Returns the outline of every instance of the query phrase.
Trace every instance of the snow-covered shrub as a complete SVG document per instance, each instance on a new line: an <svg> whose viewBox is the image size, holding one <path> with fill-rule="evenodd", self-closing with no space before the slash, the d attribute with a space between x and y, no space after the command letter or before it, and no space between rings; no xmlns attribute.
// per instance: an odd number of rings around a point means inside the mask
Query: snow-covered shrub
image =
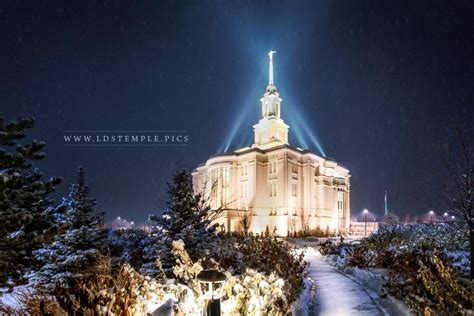
<svg viewBox="0 0 474 316"><path fill-rule="evenodd" d="M69 314L59 305L54 296L41 293L36 293L32 290L20 291L22 290L14 292L14 298L16 302L15 307L3 303L2 299L0 297L0 315L18 316L27 315L43 315L66 316Z"/></svg>
<svg viewBox="0 0 474 316"><path fill-rule="evenodd" d="M336 239L328 239L323 242L319 244L320 248L319 250L321 254L327 256L328 261L333 265L342 270L343 270L350 264L352 260L361 261L361 259L365 259L365 255L357 250L354 243L349 243L344 241L343 237Z"/></svg>
<svg viewBox="0 0 474 316"><path fill-rule="evenodd" d="M328 238L323 242L319 244L320 248L319 250L322 255L339 255L342 249L351 246L347 243L345 243L343 238L339 239L339 241L335 240L337 239L332 239Z"/></svg>
<svg viewBox="0 0 474 316"><path fill-rule="evenodd" d="M303 279L306 272L306 264L303 259L304 252L297 253L294 249L283 241L264 237L259 238L253 237L245 237L234 243L224 243L232 246L232 252L237 251L241 254L240 266L236 267L228 266L226 270L218 264L218 258L214 261L207 261L208 266L211 262L214 268L225 270L227 277L222 309L228 315L242 314L267 315L284 314L288 312L293 302L298 298L303 286ZM173 254L177 259L173 271L178 281L190 287L195 295L199 295L198 286L196 279L197 274L204 269L202 265L206 260L193 261L187 253L183 241L174 241L173 246ZM202 305L202 301L197 298L198 305Z"/></svg>
<svg viewBox="0 0 474 316"><path fill-rule="evenodd" d="M222 304L222 308L226 315L282 315L287 313L290 308L290 303L284 289L285 281L274 274L267 275L248 268L242 275L234 276L227 272L227 281L224 289L225 295Z"/></svg>
<svg viewBox="0 0 474 316"><path fill-rule="evenodd" d="M420 224L412 225L402 224L400 225L381 225L377 232L366 238L362 239L360 243L356 245L347 244L328 241L327 245L323 244L321 249L323 254L329 251L336 253L340 253L343 247L351 254L350 264L361 268L370 267L390 267L394 257L404 252L415 250L429 250L454 251L467 250L469 242L465 233L457 227L445 224Z"/></svg>
<svg viewBox="0 0 474 316"><path fill-rule="evenodd" d="M449 251L445 253L449 261L450 265L450 266L456 274L463 278L470 278L470 259L471 255L469 251Z"/></svg>
<svg viewBox="0 0 474 316"><path fill-rule="evenodd" d="M443 254L436 252L417 250L411 250L392 257L392 264L389 270L389 278L386 285L389 293L400 299L405 301L417 314L423 314L425 309L428 308L437 314L465 314L471 306L471 291L468 286L462 284L446 263L449 261Z"/></svg>
<svg viewBox="0 0 474 316"><path fill-rule="evenodd" d="M185 249L185 245L183 241L179 240L180 241L173 241L172 245L172 249L173 255L176 259L176 263L173 268L173 272L177 279L183 283L189 285L194 289L197 294L198 290L198 286L196 277L203 269L200 259L194 263Z"/></svg>
<svg viewBox="0 0 474 316"><path fill-rule="evenodd" d="M379 252L394 247L401 249L429 249L452 250L468 250L469 244L468 236L463 230L464 228L442 223L440 224L421 224L381 225L377 231L369 237L365 238L362 242L371 248Z"/></svg>
<svg viewBox="0 0 474 316"><path fill-rule="evenodd" d="M247 237L240 240L238 244L238 249L242 254L242 258L241 265L237 271L244 271L248 269L252 269L264 273L269 274L273 273L285 280L284 289L290 304L296 300L303 287L303 282L307 272L306 268L308 264L304 259L304 255L305 251L296 251L296 249L285 241L272 237Z"/></svg>

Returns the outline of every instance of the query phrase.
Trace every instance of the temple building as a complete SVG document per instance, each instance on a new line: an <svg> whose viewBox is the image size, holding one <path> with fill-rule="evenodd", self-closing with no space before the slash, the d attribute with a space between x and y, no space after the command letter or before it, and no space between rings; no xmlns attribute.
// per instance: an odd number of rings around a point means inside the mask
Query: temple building
<svg viewBox="0 0 474 316"><path fill-rule="evenodd" d="M269 54L269 83L261 100L261 119L254 126L254 142L252 146L212 156L193 171L193 183L195 191L204 194L213 209L222 209L221 216L216 220L226 231L249 232L261 234L267 231L283 236L303 231L321 230L342 233L348 231L350 220L350 171L334 161L320 156L310 151L291 146L288 142L289 127L281 117L282 100L273 81L273 50Z"/></svg>

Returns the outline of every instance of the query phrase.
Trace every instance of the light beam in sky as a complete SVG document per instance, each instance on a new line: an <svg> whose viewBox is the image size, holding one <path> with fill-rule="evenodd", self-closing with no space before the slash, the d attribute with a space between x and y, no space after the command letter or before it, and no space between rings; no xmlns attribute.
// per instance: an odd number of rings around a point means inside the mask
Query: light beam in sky
<svg viewBox="0 0 474 316"><path fill-rule="evenodd" d="M257 80L252 80L252 87L248 93L245 102L235 105L239 112L233 122L229 132L218 152L226 152L232 149L237 149L246 146L250 146L253 139L251 136L252 130L251 126L259 121L260 105L258 101L262 93L263 93L259 83L260 79L268 77L265 73L267 70L266 60L262 60ZM320 142L314 133L313 129L303 117L299 108L295 107L293 102L289 96L285 97L288 93L285 92L285 82L276 80L277 86L282 87L282 96L283 100L282 107L284 114L282 118L287 120L290 126L290 137L296 138L297 144L292 144L305 149L309 149L308 145L312 145L323 157L327 156ZM270 51L269 56L271 61L275 51ZM270 71L270 80L273 81L273 71ZM275 70L279 69L278 66Z"/></svg>

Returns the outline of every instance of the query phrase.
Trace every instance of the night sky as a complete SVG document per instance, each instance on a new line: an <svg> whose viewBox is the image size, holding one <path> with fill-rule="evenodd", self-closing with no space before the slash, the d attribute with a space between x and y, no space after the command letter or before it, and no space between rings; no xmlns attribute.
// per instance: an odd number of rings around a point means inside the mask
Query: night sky
<svg viewBox="0 0 474 316"><path fill-rule="evenodd" d="M0 5L1 60L0 109L8 120L31 115L38 121L30 136L45 141L47 158L38 165L47 176L56 175L65 178L56 196L65 196L69 182L74 182L79 164L85 167L92 192L110 218L120 215L144 223L148 214L163 210L167 180L175 169L193 167L226 148L234 149L252 144L252 126L259 119L261 98L267 83L267 51L275 49L275 82L282 98L283 119L290 125L290 144L325 153L350 169L352 176L352 215L357 216L364 207L382 216L384 190L388 190L389 208L403 217L407 214L423 214L427 209L425 189L437 181L446 143L456 142L455 127L470 128L474 118L474 3L470 1L373 1L122 1L29 1L3 1ZM64 147L63 132L69 130L187 130L191 141L187 147Z"/></svg>

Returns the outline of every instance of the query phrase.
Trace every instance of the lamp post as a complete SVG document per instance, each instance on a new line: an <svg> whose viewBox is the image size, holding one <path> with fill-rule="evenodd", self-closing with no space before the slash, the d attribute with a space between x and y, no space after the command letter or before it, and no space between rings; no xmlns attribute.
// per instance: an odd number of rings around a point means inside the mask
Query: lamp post
<svg viewBox="0 0 474 316"><path fill-rule="evenodd" d="M367 236L367 215L369 211L366 209L364 209L363 212L364 214L365 228L364 236Z"/></svg>
<svg viewBox="0 0 474 316"><path fill-rule="evenodd" d="M430 222L433 223L433 219L434 211L430 210L429 212L430 216Z"/></svg>
<svg viewBox="0 0 474 316"><path fill-rule="evenodd" d="M220 299L223 295L223 292L226 279L226 275L223 273L216 270L202 270L197 276L200 294L204 297L206 301L203 315L210 316L221 316L220 305Z"/></svg>

